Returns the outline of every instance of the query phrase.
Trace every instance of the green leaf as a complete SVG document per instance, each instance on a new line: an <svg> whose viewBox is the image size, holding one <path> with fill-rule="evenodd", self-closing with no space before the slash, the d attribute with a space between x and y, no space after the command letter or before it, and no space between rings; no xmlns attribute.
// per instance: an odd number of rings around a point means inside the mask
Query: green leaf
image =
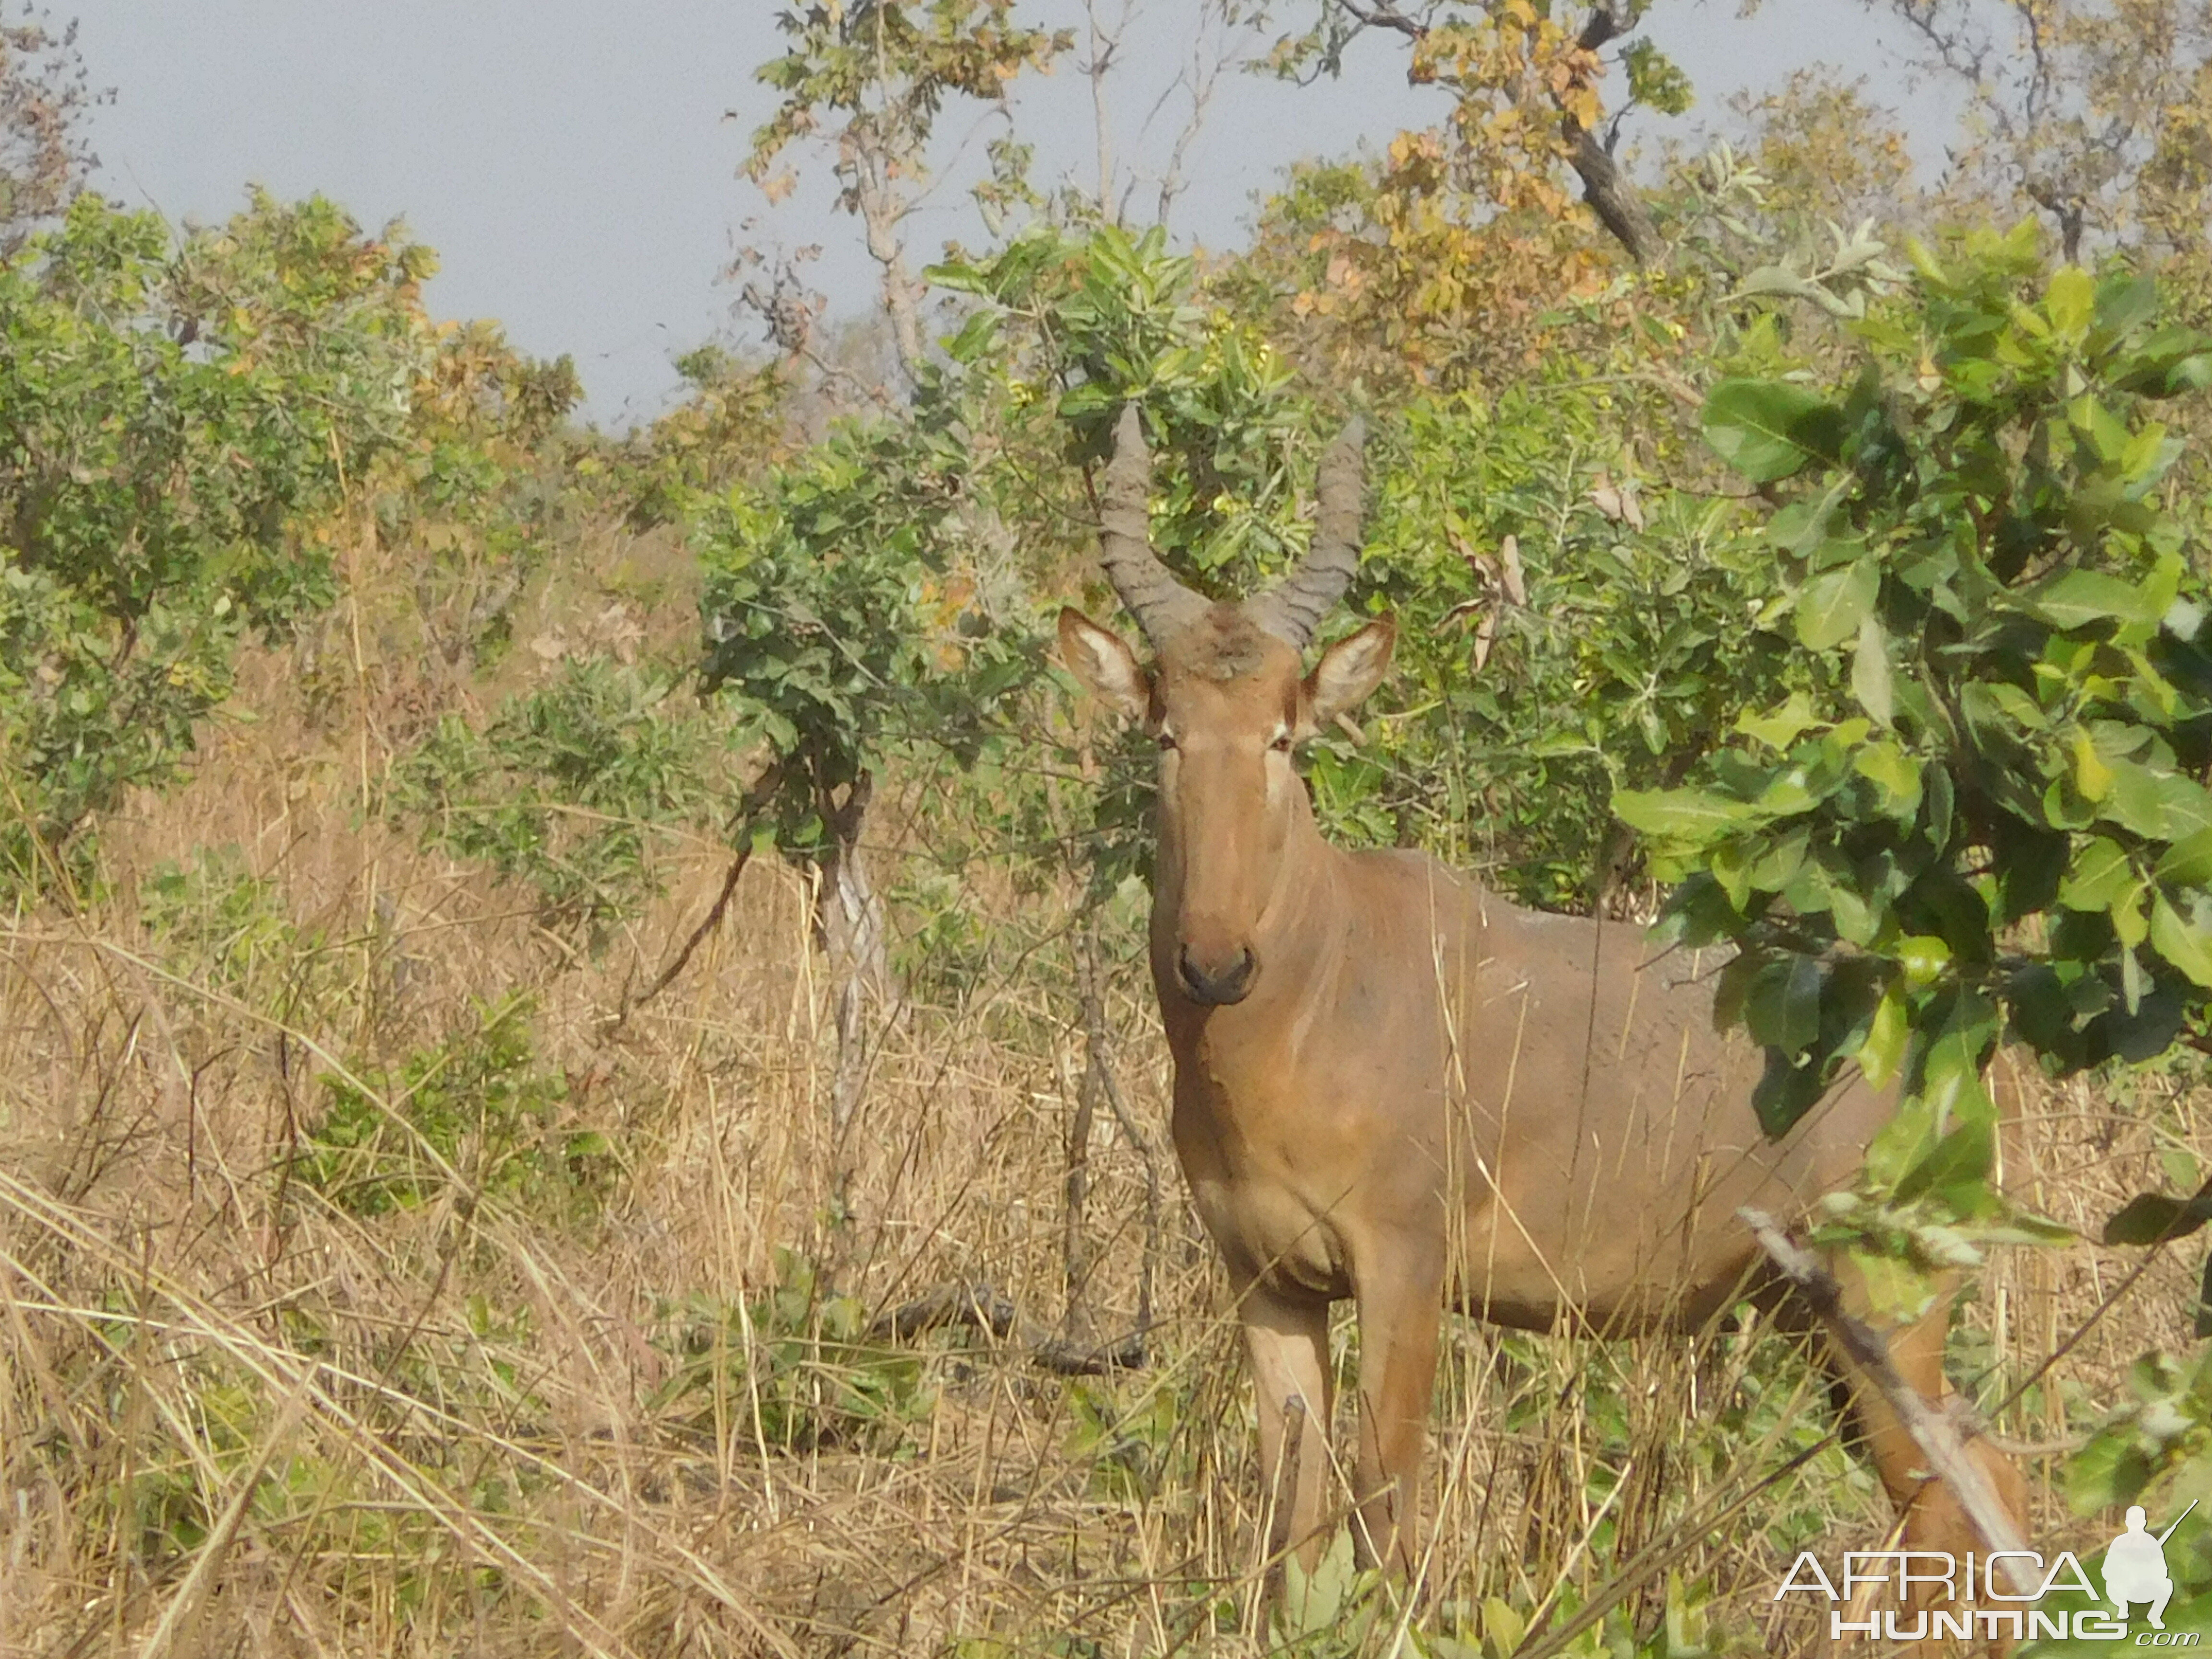
<svg viewBox="0 0 2212 1659"><path fill-rule="evenodd" d="M1750 881L1754 889L1776 893L1788 888L1806 864L1809 836L1808 832L1802 830L1768 842L1750 866Z"/></svg>
<svg viewBox="0 0 2212 1659"><path fill-rule="evenodd" d="M1498 1654L1510 1654L1521 1646L1527 1630L1526 1621L1501 1598L1492 1595L1485 1600L1482 1613L1482 1629L1485 1648Z"/></svg>
<svg viewBox="0 0 2212 1659"><path fill-rule="evenodd" d="M2161 475L2183 450L2179 441L2170 441L2164 422L2150 422L2129 439L2119 459L2122 475L2132 484L2146 483Z"/></svg>
<svg viewBox="0 0 2212 1659"><path fill-rule="evenodd" d="M2066 1466L2065 1484L2068 1503L2077 1513L2086 1514L2130 1500L2139 1494L2151 1474L2148 1461L2130 1426L2117 1425L2097 1434Z"/></svg>
<svg viewBox="0 0 2212 1659"><path fill-rule="evenodd" d="M2153 890L2148 936L2160 955L2201 988L2212 988L2212 937L2203 929L2182 920L2163 890Z"/></svg>
<svg viewBox="0 0 2212 1659"><path fill-rule="evenodd" d="M1809 464L1833 465L1838 460L1845 425L1841 410L1808 388L1787 382L1737 379L1721 381L1708 397L1702 416L1705 440L1723 459L1754 483L1770 483L1792 476Z"/></svg>
<svg viewBox="0 0 2212 1659"><path fill-rule="evenodd" d="M1895 817L1909 819L1918 811L1922 793L1919 769L1895 742L1885 740L1866 745L1853 757L1854 769L1883 790L1886 810Z"/></svg>
<svg viewBox="0 0 2212 1659"><path fill-rule="evenodd" d="M1647 38L1632 41L1622 52L1629 88L1634 102L1663 114L1678 115L1686 112L1693 102L1688 77Z"/></svg>
<svg viewBox="0 0 2212 1659"><path fill-rule="evenodd" d="M2120 888L2108 905L2107 909L2120 943L2130 952L2147 938L2149 924L2144 914L2143 899L2148 884L2139 878L2132 878Z"/></svg>
<svg viewBox="0 0 2212 1659"><path fill-rule="evenodd" d="M2033 615L2058 629L2068 631L2109 620L2130 627L2156 628L2171 602L2171 595L2162 597L2143 586L2099 571L2076 568L2067 570L2037 588L2028 590L2021 596L2021 604Z"/></svg>
<svg viewBox="0 0 2212 1659"><path fill-rule="evenodd" d="M1863 623L1872 620L1870 613L1880 586L1880 565L1875 558L1867 556L1849 565L1822 571L1807 581L1798 592L1796 609L1796 633L1801 642L1810 649L1826 649L1857 633Z"/></svg>
<svg viewBox="0 0 2212 1659"><path fill-rule="evenodd" d="M1796 956L1767 964L1753 979L1745 1002L1745 1025L1754 1041L1794 1058L1802 1054L1819 1036L1820 1001L1824 977L1820 962L1810 956Z"/></svg>
<svg viewBox="0 0 2212 1659"><path fill-rule="evenodd" d="M1917 1320L1933 1302L1937 1288L1934 1279L1911 1263L1887 1252L1859 1248L1847 1249L1845 1256L1862 1281L1872 1313L1883 1322L1909 1323Z"/></svg>
<svg viewBox="0 0 2212 1659"><path fill-rule="evenodd" d="M2057 896L2057 902L2067 908L2091 913L2106 910L2116 896L2136 879L2129 854L2119 845L2102 836L2092 836L2076 854Z"/></svg>
<svg viewBox="0 0 2212 1659"><path fill-rule="evenodd" d="M1897 1186L1895 1196L1901 1203L1935 1190L1951 1194L1953 1209L1963 1212L1970 1209L1970 1202L1962 1203L1960 1188L1977 1188L1993 1166L1994 1140L1990 1125L1983 1120L1964 1121L1948 1133L1911 1167Z"/></svg>
<svg viewBox="0 0 2212 1659"><path fill-rule="evenodd" d="M2181 325L2161 328L2113 366L2113 388L2154 398L2166 398L2212 385L2212 354L2207 353L2208 337L2196 331Z"/></svg>
<svg viewBox="0 0 2212 1659"><path fill-rule="evenodd" d="M2095 283L2088 272L2078 265L2068 264L2051 274L2047 289L2044 311L2055 333L2068 340L2078 340L2087 336L2095 311Z"/></svg>
<svg viewBox="0 0 2212 1659"><path fill-rule="evenodd" d="M1802 690L1793 692L1784 703L1763 714L1744 714L1736 721L1735 731L1756 738L1778 750L1785 750L1806 730L1823 723L1812 708L1809 697Z"/></svg>
<svg viewBox="0 0 2212 1659"><path fill-rule="evenodd" d="M2161 1194L2139 1194L2106 1220L2100 1234L2101 1242L2107 1245L2145 1246L2188 1237L2212 1220L2212 1195L2202 1191L2188 1199Z"/></svg>
<svg viewBox="0 0 2212 1659"><path fill-rule="evenodd" d="M2179 886L2212 886L2212 828L2184 837L2170 846L2155 867L2154 873L2160 880Z"/></svg>
<svg viewBox="0 0 2212 1659"><path fill-rule="evenodd" d="M2098 284L2096 305L2096 325L2114 338L2125 335L2156 315L2159 302L2156 280L2146 274L2115 274Z"/></svg>
<svg viewBox="0 0 2212 1659"><path fill-rule="evenodd" d="M2106 757L2113 781L2098 815L2148 838L2162 842L2179 842L2212 826L2212 793L2194 780L2118 757Z"/></svg>
<svg viewBox="0 0 2212 1659"><path fill-rule="evenodd" d="M1894 711L1893 680L1886 633L1878 619L1870 613L1862 619L1850 674L1854 696L1875 724L1886 727L1892 724Z"/></svg>
<svg viewBox="0 0 2212 1659"><path fill-rule="evenodd" d="M1356 1574L1356 1565L1349 1532L1338 1534L1310 1574L1300 1566L1295 1555L1285 1562L1285 1595L1276 1616L1292 1635L1332 1629L1337 1625Z"/></svg>
<svg viewBox="0 0 2212 1659"><path fill-rule="evenodd" d="M1885 992L1877 1006L1856 1059L1869 1084L1877 1089L1884 1088L1897 1075L1910 1032L1910 1018L1901 986L1893 983Z"/></svg>
<svg viewBox="0 0 2212 1659"><path fill-rule="evenodd" d="M1865 1163L1866 1173L1877 1183L1892 1188L1924 1154L1936 1138L1935 1112L1923 1097L1908 1093L1900 1097L1895 1115L1876 1132L1869 1146Z"/></svg>
<svg viewBox="0 0 2212 1659"><path fill-rule="evenodd" d="M1652 791L1614 790L1611 802L1615 814L1632 828L1662 840L1700 843L1742 824L1753 815L1751 807L1712 793L1692 788Z"/></svg>
<svg viewBox="0 0 2212 1659"><path fill-rule="evenodd" d="M921 276L927 283L948 290L988 296L993 291L989 276L972 264L963 262L951 262L925 267Z"/></svg>
<svg viewBox="0 0 2212 1659"><path fill-rule="evenodd" d="M2074 731L2071 744L2075 762L2075 783L2083 799L2093 804L2102 800L2110 789L2112 780L2111 769L2098 753L2087 730L2078 726Z"/></svg>
<svg viewBox="0 0 2212 1659"><path fill-rule="evenodd" d="M957 334L944 342L947 353L954 361L963 363L972 363L988 349L1002 319L1002 313L991 310L979 310L969 316Z"/></svg>

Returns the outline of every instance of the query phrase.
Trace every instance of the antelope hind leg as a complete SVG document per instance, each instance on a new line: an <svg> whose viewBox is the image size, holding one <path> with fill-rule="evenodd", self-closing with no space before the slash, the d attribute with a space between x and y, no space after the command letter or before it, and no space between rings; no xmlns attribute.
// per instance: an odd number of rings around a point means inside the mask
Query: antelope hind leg
<svg viewBox="0 0 2212 1659"><path fill-rule="evenodd" d="M1930 1475L1923 1455L1882 1394L1832 1344L1832 1362L1850 1391L1853 1412L1887 1492L1904 1520L1901 1549L1945 1553L1962 1565L1969 1553L1981 1558L1988 1550L1947 1483ZM1951 1393L1943 1371L1943 1354L1954 1291L1948 1288L1917 1322L1886 1331L1892 1358L1899 1376L1933 1407L1941 1411ZM2014 1521L2024 1525L2027 1513L2026 1482L2017 1468L1984 1440L1968 1440L1967 1453L1981 1468ZM1864 1280L1838 1254L1827 1264L1841 1287L1847 1312L1873 1324ZM1959 1611L1959 1604L1945 1602L1939 1587L1917 1586L1911 1606ZM1918 1645L1924 1656L1955 1651L1954 1646L1931 1638ZM2009 1651L2008 1640L1990 1651Z"/></svg>

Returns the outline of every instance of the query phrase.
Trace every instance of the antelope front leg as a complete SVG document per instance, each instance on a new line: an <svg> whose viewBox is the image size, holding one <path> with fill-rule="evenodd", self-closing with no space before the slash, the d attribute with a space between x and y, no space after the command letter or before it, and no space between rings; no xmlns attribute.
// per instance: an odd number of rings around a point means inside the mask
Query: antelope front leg
<svg viewBox="0 0 2212 1659"><path fill-rule="evenodd" d="M1322 1541L1319 1532L1328 1464L1328 1438L1333 1403L1333 1381L1328 1353L1328 1302L1285 1297L1256 1281L1245 1290L1240 1302L1243 1329L1257 1400L1262 1488L1267 1495L1269 1559L1278 1562L1294 1547L1301 1565L1310 1571L1320 1560ZM1294 1415L1301 1424L1295 1443L1289 1443L1285 1426Z"/></svg>
<svg viewBox="0 0 2212 1659"><path fill-rule="evenodd" d="M1362 1565L1383 1565L1410 1579L1415 1567L1419 1517L1419 1486L1441 1320L1442 1268L1428 1251L1407 1248L1380 1256L1355 1274L1360 1339L1359 1389L1360 1409L1354 1540Z"/></svg>

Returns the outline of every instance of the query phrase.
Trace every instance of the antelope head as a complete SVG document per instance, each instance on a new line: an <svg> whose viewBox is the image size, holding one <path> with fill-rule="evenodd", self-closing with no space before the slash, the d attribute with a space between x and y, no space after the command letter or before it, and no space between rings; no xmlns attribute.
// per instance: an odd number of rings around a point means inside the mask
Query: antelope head
<svg viewBox="0 0 2212 1659"><path fill-rule="evenodd" d="M1146 527L1150 463L1134 404L1124 408L1103 484L1101 519L1101 559L1116 592L1139 624L1154 655L1148 667L1121 637L1072 608L1061 611L1058 629L1066 662L1088 690L1142 723L1160 747L1154 933L1155 970L1161 991L1205 1008L1237 1004L1249 996L1266 966L1261 946L1267 926L1297 900L1295 854L1317 841L1306 793L1291 764L1294 746L1359 703L1383 678L1395 640L1395 621L1381 618L1329 647L1307 673L1302 654L1356 569L1362 517L1364 430L1355 420L1326 452L1320 471L1317 526L1309 555L1277 585L1239 602L1213 603L1179 583L1151 548Z"/></svg>

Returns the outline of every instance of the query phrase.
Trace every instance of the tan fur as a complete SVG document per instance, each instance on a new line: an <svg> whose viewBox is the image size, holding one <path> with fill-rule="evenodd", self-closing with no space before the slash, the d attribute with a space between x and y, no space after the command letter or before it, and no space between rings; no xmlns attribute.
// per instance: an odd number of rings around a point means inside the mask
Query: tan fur
<svg viewBox="0 0 2212 1659"><path fill-rule="evenodd" d="M1249 636L1230 605L1165 641L1149 673L1120 640L1071 610L1060 617L1065 654L1082 678L1164 735L1151 962L1175 1065L1173 1139L1198 1209L1231 1275L1259 1397L1262 1468L1297 1472L1273 1507L1273 1549L1317 1559L1331 1408L1325 1322L1331 1300L1354 1297L1361 1328L1355 1540L1363 1559L1413 1568L1419 1484L1442 1309L1448 1300L1494 1322L1540 1331L1569 1325L1614 1333L1705 1322L1756 1285L1757 1249L1735 1209L1749 1203L1786 1215L1852 1176L1889 1103L1857 1082L1835 1090L1779 1145L1764 1138L1749 1104L1758 1055L1713 1029L1712 954L1654 952L1636 927L1528 912L1418 852L1342 850L1322 838L1286 744L1366 695L1388 665L1389 624L1374 625L1331 649L1310 677L1287 643ZM1978 1548L1948 1496L1924 1487L1916 1450L1876 1398L1857 1400L1884 1484L1906 1513L1910 1547ZM1899 1367L1931 1401L1942 1399L1942 1322L1934 1317L1897 1338ZM1191 989L1243 972L1242 998L1211 1006ZM1304 1401L1303 1443L1286 1457L1286 1407ZM2018 1512L2018 1475L1978 1445Z"/></svg>

